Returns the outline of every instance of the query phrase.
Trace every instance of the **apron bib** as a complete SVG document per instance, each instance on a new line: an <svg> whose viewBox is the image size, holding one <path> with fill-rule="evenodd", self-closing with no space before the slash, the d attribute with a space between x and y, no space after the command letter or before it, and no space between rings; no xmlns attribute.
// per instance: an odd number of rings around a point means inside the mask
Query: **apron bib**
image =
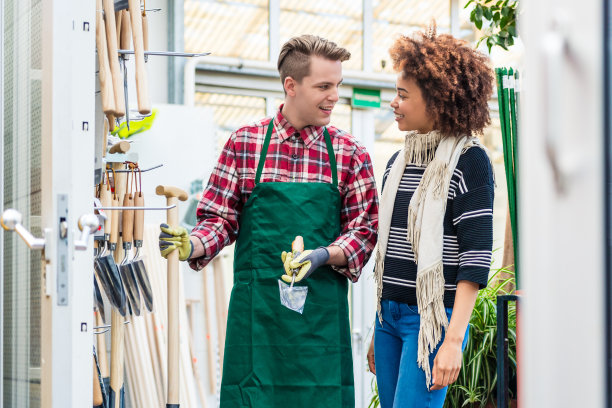
<svg viewBox="0 0 612 408"><path fill-rule="evenodd" d="M239 235L236 242L234 264L234 281L229 306L221 391L221 408L245 407L278 408L354 407L353 371L347 299L348 279L327 266L322 266L303 282L295 284L309 287L302 315L285 307L280 303L278 281L284 272L280 256L283 250L289 250L295 235L303 235L306 249L329 245L340 233L340 213L341 199L337 187L337 168L329 134L325 128L325 138L330 161L333 183L311 183L259 182L274 125L271 120L260 158L253 191L241 214Z"/></svg>

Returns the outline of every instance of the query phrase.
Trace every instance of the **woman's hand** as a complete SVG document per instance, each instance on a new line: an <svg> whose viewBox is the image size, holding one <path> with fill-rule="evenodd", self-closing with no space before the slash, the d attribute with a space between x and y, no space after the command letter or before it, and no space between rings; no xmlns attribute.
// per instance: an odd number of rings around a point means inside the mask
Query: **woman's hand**
<svg viewBox="0 0 612 408"><path fill-rule="evenodd" d="M434 364L432 372L432 385L431 390L439 390L453 383L457 380L462 364L462 341L444 340L434 360Z"/></svg>
<svg viewBox="0 0 612 408"><path fill-rule="evenodd" d="M374 350L374 334L373 334L367 355L368 366L370 371L375 375L376 375L375 363Z"/></svg>

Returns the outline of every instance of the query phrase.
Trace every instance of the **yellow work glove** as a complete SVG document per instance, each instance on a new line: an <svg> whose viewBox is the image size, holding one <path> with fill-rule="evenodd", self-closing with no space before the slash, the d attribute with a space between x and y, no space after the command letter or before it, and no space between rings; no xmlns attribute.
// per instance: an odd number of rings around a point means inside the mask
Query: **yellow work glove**
<svg viewBox="0 0 612 408"><path fill-rule="evenodd" d="M288 262L288 267L285 265L285 274L281 277L283 281L290 283L292 282L294 273L296 273L295 282L298 282L309 277L317 268L325 264L329 258L329 251L324 247L320 247L313 250L308 250L304 251L294 259Z"/></svg>
<svg viewBox="0 0 612 408"><path fill-rule="evenodd" d="M283 269L284 267L286 275L291 275L291 269L289 265L293 259L293 252L287 252L283 251L282 255L281 253L281 258L283 262Z"/></svg>
<svg viewBox="0 0 612 408"><path fill-rule="evenodd" d="M190 240L189 234L185 228L181 227L172 228L165 224L160 224L159 246L161 255L165 258L167 258L168 254L178 248L179 254L179 260L184 261L188 259L193 252L193 245Z"/></svg>

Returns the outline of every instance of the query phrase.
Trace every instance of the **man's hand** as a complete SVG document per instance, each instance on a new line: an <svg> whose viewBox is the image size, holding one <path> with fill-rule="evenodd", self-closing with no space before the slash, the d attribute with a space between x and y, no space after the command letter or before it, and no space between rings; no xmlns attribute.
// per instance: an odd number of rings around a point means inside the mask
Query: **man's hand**
<svg viewBox="0 0 612 408"><path fill-rule="evenodd" d="M283 265L285 272L285 274L291 276L292 274L291 269L289 265L293 259L293 254L294 253L290 252L283 251L281 255L281 260L282 258Z"/></svg>
<svg viewBox="0 0 612 408"><path fill-rule="evenodd" d="M375 364L374 345L374 335L373 333L372 337L367 355L367 360L369 369L375 376L376 374Z"/></svg>
<svg viewBox="0 0 612 408"><path fill-rule="evenodd" d="M462 342L450 341L445 340L442 344L434 360L434 364L432 372L432 385L431 390L439 390L453 383L457 380L462 364Z"/></svg>
<svg viewBox="0 0 612 408"><path fill-rule="evenodd" d="M325 264L329 258L329 251L324 247L320 247L314 250L306 250L294 259L291 259L288 263L288 269L286 259L289 255L285 255L285 274L281 277L286 283L291 283L295 272L296 274L295 283L307 278L319 267Z"/></svg>
<svg viewBox="0 0 612 408"><path fill-rule="evenodd" d="M178 248L179 254L179 260L184 261L188 259L193 252L193 244L191 243L189 235L186 229L182 227L171 228L166 224L160 224L159 246L161 254L164 258L167 258L168 254Z"/></svg>

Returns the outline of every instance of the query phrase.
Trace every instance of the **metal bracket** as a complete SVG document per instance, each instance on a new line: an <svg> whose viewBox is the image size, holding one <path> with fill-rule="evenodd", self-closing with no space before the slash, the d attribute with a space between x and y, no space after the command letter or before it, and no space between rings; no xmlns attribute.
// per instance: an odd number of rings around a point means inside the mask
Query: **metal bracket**
<svg viewBox="0 0 612 408"><path fill-rule="evenodd" d="M57 302L58 306L67 306L69 297L69 264L70 260L69 255L69 229L67 224L68 216L68 196L65 194L58 195L57 210L58 234L57 235L57 257L56 280Z"/></svg>

